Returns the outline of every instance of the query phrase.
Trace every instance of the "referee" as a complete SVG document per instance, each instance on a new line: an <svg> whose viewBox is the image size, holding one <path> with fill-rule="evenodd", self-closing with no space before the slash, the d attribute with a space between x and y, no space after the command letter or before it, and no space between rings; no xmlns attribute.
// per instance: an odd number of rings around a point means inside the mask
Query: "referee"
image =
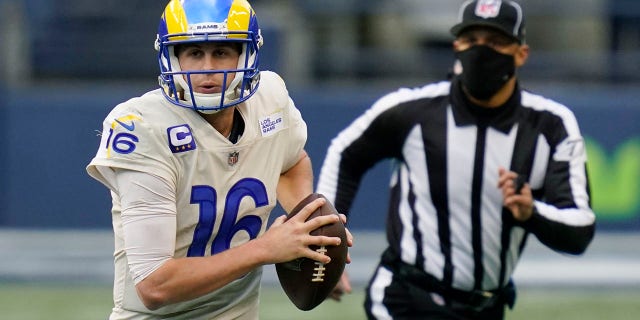
<svg viewBox="0 0 640 320"><path fill-rule="evenodd" d="M348 213L363 176L370 168L383 159L393 159L394 169L390 183L390 193L386 232L388 245L367 287L365 308L369 319L504 319L505 304L512 308L515 300L515 289L511 278L530 233L551 249L571 254L583 254L594 235L595 219L590 203L584 143L575 117L567 107L523 89L517 79L516 70L527 62L529 48L525 41L524 17L520 6L512 1L466 1L460 9L460 22L450 30L454 36L453 49L457 61L452 79L412 89L401 89L386 95L333 139L322 167L317 190L334 203L339 212Z"/></svg>

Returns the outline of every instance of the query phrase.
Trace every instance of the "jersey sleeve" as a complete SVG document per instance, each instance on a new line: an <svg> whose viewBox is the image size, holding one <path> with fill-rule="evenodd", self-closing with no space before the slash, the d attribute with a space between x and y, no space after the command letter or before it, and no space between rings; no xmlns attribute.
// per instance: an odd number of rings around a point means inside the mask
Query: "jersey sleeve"
<svg viewBox="0 0 640 320"><path fill-rule="evenodd" d="M534 202L534 212L531 218L525 223L525 227L534 234L542 243L555 250L572 254L579 254L585 251L594 236L595 228L595 215L591 208L589 186L586 164L587 157L584 140L580 133L576 119L572 113L563 108L564 112L548 133L547 138L551 143L552 154L549 160L542 192Z"/></svg>
<svg viewBox="0 0 640 320"><path fill-rule="evenodd" d="M138 171L124 170L116 170L116 187L120 196L124 246L132 279L137 284L157 269L165 262L173 257L175 250L176 232L176 193L175 186L161 178L154 175Z"/></svg>
<svg viewBox="0 0 640 320"><path fill-rule="evenodd" d="M381 160L391 158L402 158L403 137L407 134L407 127L412 121L406 121L407 115L403 113L398 105L399 94L395 92L385 96L378 100L373 106L344 129L332 140L322 166L318 183L317 192L326 196L329 201L333 203L338 211L347 214L351 206L363 177L368 170Z"/></svg>
<svg viewBox="0 0 640 320"><path fill-rule="evenodd" d="M101 135L101 141L97 153L86 169L89 175L104 184L109 188L114 191L114 169L125 169L150 173L169 181L176 181L176 174L170 162L171 157L164 138L166 134L155 128L152 123L148 123L142 115L130 107L136 101L130 101L117 107L103 120L103 129Z"/></svg>
<svg viewBox="0 0 640 320"><path fill-rule="evenodd" d="M269 71L261 71L261 79L260 96L255 98L261 111L269 116L273 115L273 120L278 121L279 118L283 119L285 123L286 129L283 134L278 137L280 146L278 148L284 152L284 160L282 164L281 173L286 172L298 162L300 153L304 149L307 139L307 126L300 111L296 106L287 89L284 80L277 73ZM264 121L261 117L260 122ZM276 128L280 125L275 124Z"/></svg>
<svg viewBox="0 0 640 320"><path fill-rule="evenodd" d="M288 97L288 102L287 106L290 124L288 137L289 139L286 160L283 166L282 172L285 172L292 167L298 162L300 154L304 148L307 138L307 125L303 119L300 111L296 108L292 99Z"/></svg>

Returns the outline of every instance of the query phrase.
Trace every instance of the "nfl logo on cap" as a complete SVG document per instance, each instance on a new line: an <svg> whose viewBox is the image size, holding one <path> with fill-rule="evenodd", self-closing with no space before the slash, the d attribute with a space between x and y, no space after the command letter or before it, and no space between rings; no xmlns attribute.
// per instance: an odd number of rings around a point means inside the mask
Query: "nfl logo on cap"
<svg viewBox="0 0 640 320"><path fill-rule="evenodd" d="M483 27L491 27L501 31L522 44L525 42L525 21L522 9L519 4L514 1L506 0L468 0L460 7L460 18L459 23L453 26L450 31L454 36L458 37L467 28L476 26Z"/></svg>
<svg viewBox="0 0 640 320"><path fill-rule="evenodd" d="M485 18L493 18L498 16L502 2L501 0L480 0L477 4L475 10L475 14L480 17Z"/></svg>

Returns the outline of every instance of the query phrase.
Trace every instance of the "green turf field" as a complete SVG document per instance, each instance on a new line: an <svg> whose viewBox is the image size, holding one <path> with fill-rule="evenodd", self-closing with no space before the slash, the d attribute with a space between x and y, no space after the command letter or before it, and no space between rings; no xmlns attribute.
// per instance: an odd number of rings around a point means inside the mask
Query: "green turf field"
<svg viewBox="0 0 640 320"><path fill-rule="evenodd" d="M111 288L104 285L91 286L87 285L77 285L67 286L56 284L45 285L0 283L0 319L15 320L37 320L50 319L79 320L106 319L111 306ZM613 290L609 289L600 291L591 290L520 290L516 311L508 313L507 319L512 320L554 319L571 320L617 320L638 319L640 314L640 288L636 290ZM312 311L304 312L298 310L292 305L279 287L264 287L260 313L262 320L281 320L292 319L299 320L312 319L351 320L364 319L362 308L363 293L361 289L345 298L342 302L327 301Z"/></svg>

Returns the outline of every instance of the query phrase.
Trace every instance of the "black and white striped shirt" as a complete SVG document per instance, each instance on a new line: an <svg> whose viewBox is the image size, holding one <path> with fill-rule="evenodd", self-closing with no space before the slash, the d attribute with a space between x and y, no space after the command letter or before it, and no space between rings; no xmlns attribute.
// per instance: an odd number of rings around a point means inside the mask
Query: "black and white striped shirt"
<svg viewBox="0 0 640 320"><path fill-rule="evenodd" d="M400 89L381 98L365 113L333 139L320 173L317 192L324 194L340 212L348 213L363 176L370 168L383 159L393 159L395 169L391 178L387 233L390 248L405 262L414 265L451 286L465 290L492 290L507 285L530 233L536 235L541 242L555 250L575 254L583 253L593 237L595 220L590 204L584 144L574 114L565 106L518 88L506 104L498 109L482 108L469 103L456 79L413 89ZM534 195L534 215L524 224L515 221L508 209L504 208L501 190L497 187L499 166L527 176Z"/></svg>

